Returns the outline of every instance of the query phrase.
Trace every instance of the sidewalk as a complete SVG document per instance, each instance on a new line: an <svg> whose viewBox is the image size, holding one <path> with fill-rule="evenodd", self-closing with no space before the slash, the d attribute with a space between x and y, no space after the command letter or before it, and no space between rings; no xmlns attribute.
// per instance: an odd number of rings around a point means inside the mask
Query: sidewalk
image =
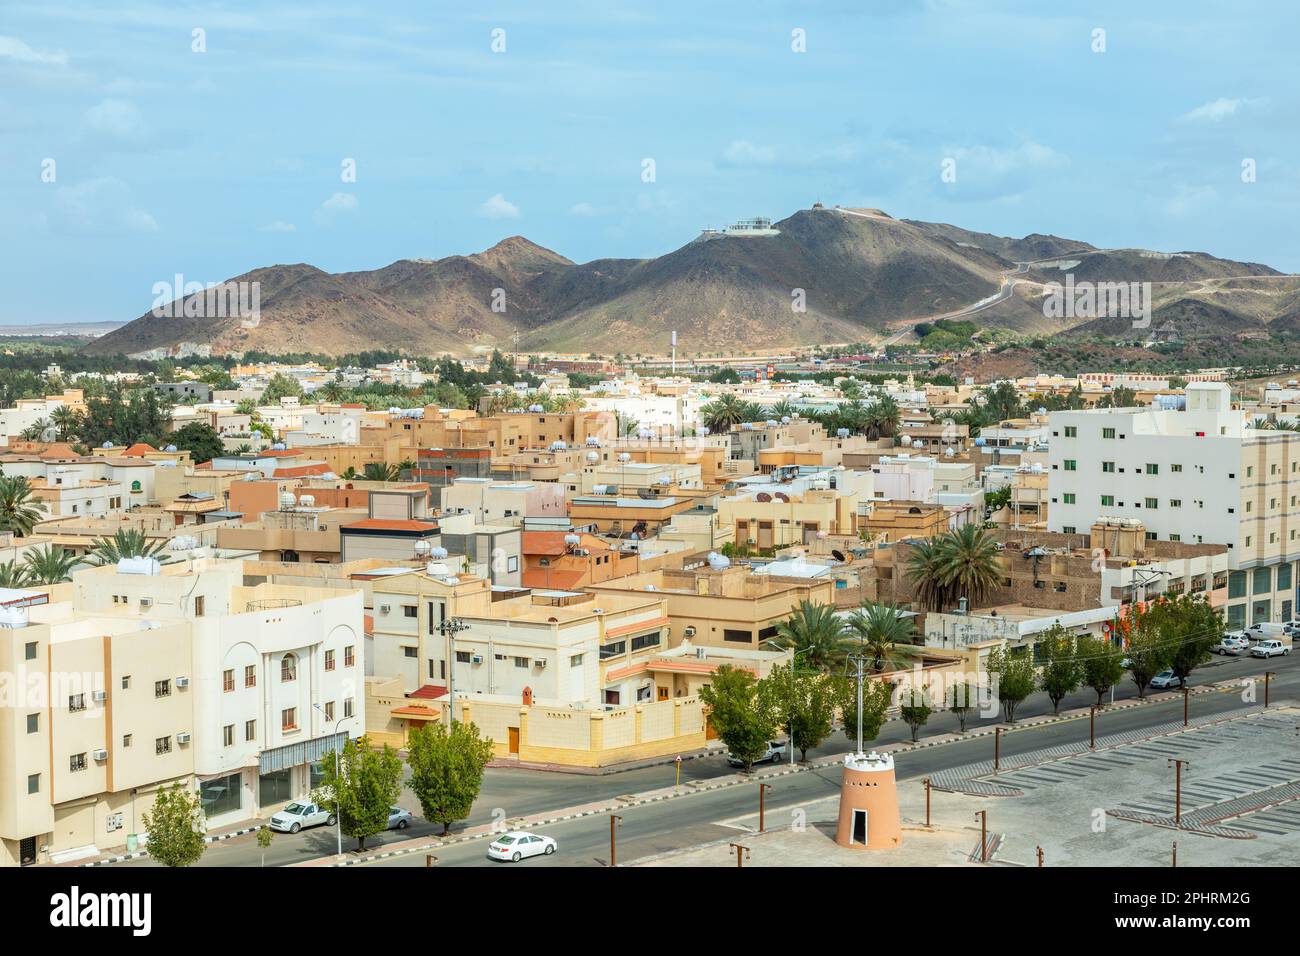
<svg viewBox="0 0 1300 956"><path fill-rule="evenodd" d="M102 854L94 858L82 858L61 863L42 864L47 866L66 867L90 867L106 865L149 856L147 847L143 847L132 853L121 852L110 854ZM207 832L205 836L205 843L212 844L257 831L265 822L259 820L249 820Z"/></svg>
<svg viewBox="0 0 1300 956"><path fill-rule="evenodd" d="M547 763L528 762L506 758L494 758L486 765L491 768L525 769L598 776L609 775L655 766L672 765L679 755L671 755L618 763L603 767L584 767ZM720 740L709 741L704 749L682 752L679 758L683 761L724 753L726 749Z"/></svg>

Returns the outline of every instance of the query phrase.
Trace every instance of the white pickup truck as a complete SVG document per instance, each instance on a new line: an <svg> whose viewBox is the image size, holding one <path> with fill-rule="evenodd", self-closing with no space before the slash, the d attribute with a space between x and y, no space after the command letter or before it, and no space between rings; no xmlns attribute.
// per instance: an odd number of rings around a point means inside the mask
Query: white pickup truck
<svg viewBox="0 0 1300 956"><path fill-rule="evenodd" d="M304 828L325 824L333 826L337 818L330 812L314 803L294 802L272 816L269 822L270 829L282 832L296 833Z"/></svg>

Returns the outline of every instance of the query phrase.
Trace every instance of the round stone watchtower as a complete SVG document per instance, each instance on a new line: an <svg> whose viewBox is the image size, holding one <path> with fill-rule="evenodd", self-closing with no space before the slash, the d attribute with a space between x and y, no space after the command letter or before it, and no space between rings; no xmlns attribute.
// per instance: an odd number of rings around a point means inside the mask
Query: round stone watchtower
<svg viewBox="0 0 1300 956"><path fill-rule="evenodd" d="M838 845L853 849L874 850L895 848L901 845L901 829L893 758L888 754L858 752L845 756L836 841Z"/></svg>

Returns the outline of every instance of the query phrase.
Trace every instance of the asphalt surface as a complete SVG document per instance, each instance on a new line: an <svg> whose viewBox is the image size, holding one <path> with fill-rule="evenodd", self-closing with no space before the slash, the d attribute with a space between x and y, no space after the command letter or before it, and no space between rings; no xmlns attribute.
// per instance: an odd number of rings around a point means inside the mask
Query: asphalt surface
<svg viewBox="0 0 1300 956"><path fill-rule="evenodd" d="M672 763L601 775L491 767L469 818L454 825L452 834L501 819L532 815L667 787L676 781ZM745 785L626 810L619 840L628 842L621 861L738 832L715 822L750 811L756 800ZM1216 657L1194 673L1189 687L1274 671L1273 698L1300 697L1300 667L1295 656L1264 659ZM608 851L608 819L604 815L544 827L542 831L560 840L560 851L552 858L523 860L519 865L591 865ZM899 779L992 757L994 739L990 736L897 755ZM265 855L265 866L283 866L336 854L336 832L322 827L295 834L277 834ZM777 808L831 794L838 783L838 767L780 778L768 799ZM1002 752L1008 755L1086 736L1089 724L1084 719L1002 734ZM1098 732L1132 729L1169 721L1171 713L1181 714L1182 700L1099 714ZM263 857L252 833L209 845L198 866L259 866ZM418 814L414 826L368 839L364 856L413 837L438 836L443 830L420 819L418 802L408 790L399 803ZM681 783L736 775L720 754L682 761ZM480 861L487 866L485 840L476 840L464 845L440 848L440 866ZM1242 706L1240 694L1224 693L1192 698L1193 713L1204 716ZM1017 709L1017 719L1053 713L1049 699L1038 692ZM951 713L935 714L922 730L921 739L959 729ZM849 739L839 730L809 758L842 754L852 749ZM910 730L900 721L890 721L874 743L885 744L909 740ZM1065 698L1062 711L1094 704L1097 695L1086 689ZM388 865L425 865L423 853L381 861ZM971 716L967 730L985 729L1004 722ZM1116 689L1116 702L1137 697L1131 681ZM114 866L153 866L153 861L146 857ZM343 837L344 852L353 856L357 841Z"/></svg>

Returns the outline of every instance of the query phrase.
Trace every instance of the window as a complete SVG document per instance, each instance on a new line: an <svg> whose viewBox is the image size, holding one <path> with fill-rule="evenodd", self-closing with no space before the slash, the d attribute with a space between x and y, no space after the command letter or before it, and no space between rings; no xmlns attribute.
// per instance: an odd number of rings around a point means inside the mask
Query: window
<svg viewBox="0 0 1300 956"><path fill-rule="evenodd" d="M403 647L404 657L409 658L418 658L418 647L409 646L407 647ZM327 670L332 670L332 667L327 667Z"/></svg>
<svg viewBox="0 0 1300 956"><path fill-rule="evenodd" d="M626 642L621 640L602 645L600 649L600 657L602 660L622 654L626 651Z"/></svg>
<svg viewBox="0 0 1300 956"><path fill-rule="evenodd" d="M26 721L26 733L31 734L39 732L39 713L27 714Z"/></svg>
<svg viewBox="0 0 1300 956"><path fill-rule="evenodd" d="M1257 595L1270 593L1272 590L1272 569L1269 567L1262 567L1254 570L1253 575L1252 587L1253 593Z"/></svg>
<svg viewBox="0 0 1300 956"><path fill-rule="evenodd" d="M1229 587L1229 598L1238 598L1246 596L1246 572L1242 571L1234 571L1229 574L1228 589Z"/></svg>
<svg viewBox="0 0 1300 956"><path fill-rule="evenodd" d="M1114 506L1115 502L1114 496L1110 495L1101 495L1100 499L1101 506L1110 507Z"/></svg>
<svg viewBox="0 0 1300 956"><path fill-rule="evenodd" d="M1077 461L1072 459L1066 459L1063 463L1063 469L1066 471L1077 471Z"/></svg>
<svg viewBox="0 0 1300 956"><path fill-rule="evenodd" d="M245 723L245 741L254 741L256 738L256 720L247 720Z"/></svg>
<svg viewBox="0 0 1300 956"><path fill-rule="evenodd" d="M584 655L582 654L571 655L570 662L570 667L578 667L582 665Z"/></svg>
<svg viewBox="0 0 1300 956"><path fill-rule="evenodd" d="M1278 566L1277 573L1276 589L1279 591L1285 591L1290 589L1292 585L1292 564L1285 563Z"/></svg>
<svg viewBox="0 0 1300 956"><path fill-rule="evenodd" d="M298 729L296 718L296 708L287 708L282 711L282 731L286 732Z"/></svg>
<svg viewBox="0 0 1300 956"><path fill-rule="evenodd" d="M335 658L335 651L331 649L325 650L325 662L324 666L326 671L331 671L335 670L336 663Z"/></svg>
<svg viewBox="0 0 1300 956"><path fill-rule="evenodd" d="M1169 506L1172 508L1176 508L1181 507L1181 499L1169 499Z"/></svg>
<svg viewBox="0 0 1300 956"><path fill-rule="evenodd" d="M728 629L724 629L724 641L740 643L741 642L748 643L752 643L753 639L751 632L747 631Z"/></svg>
<svg viewBox="0 0 1300 956"><path fill-rule="evenodd" d="M661 642L660 634L656 631L655 633L634 637L631 643L631 649L635 651L650 647L658 646Z"/></svg>
<svg viewBox="0 0 1300 956"><path fill-rule="evenodd" d="M157 737L155 743L156 755L166 754L171 752L171 736Z"/></svg>
<svg viewBox="0 0 1300 956"><path fill-rule="evenodd" d="M244 671L244 686L247 688L256 687L256 665L246 665Z"/></svg>
<svg viewBox="0 0 1300 956"><path fill-rule="evenodd" d="M122 739L122 746L125 748L129 748L132 746L133 738L133 734L125 734Z"/></svg>
<svg viewBox="0 0 1300 956"><path fill-rule="evenodd" d="M155 697L160 698L170 696L171 690L171 681L168 679L155 682Z"/></svg>
<svg viewBox="0 0 1300 956"><path fill-rule="evenodd" d="M1077 532L1075 526L1063 526L1062 533L1069 534L1073 534Z"/></svg>
<svg viewBox="0 0 1300 956"><path fill-rule="evenodd" d="M121 689L126 690L130 688L131 679L132 678L128 675L121 677Z"/></svg>
<svg viewBox="0 0 1300 956"><path fill-rule="evenodd" d="M514 665L518 668L527 668L531 662L528 657L515 656L513 659Z"/></svg>
<svg viewBox="0 0 1300 956"><path fill-rule="evenodd" d="M228 693L233 692L235 688L234 669L227 669L223 671L223 692Z"/></svg>
<svg viewBox="0 0 1300 956"><path fill-rule="evenodd" d="M1065 426L1064 431L1064 436L1068 438L1077 437L1077 426Z"/></svg>
<svg viewBox="0 0 1300 956"><path fill-rule="evenodd" d="M1068 504L1076 504L1076 495L1073 493L1064 493L1063 496L1063 503Z"/></svg>
<svg viewBox="0 0 1300 956"><path fill-rule="evenodd" d="M1154 509L1158 508L1158 499L1149 497L1144 499L1145 507L1149 509Z"/></svg>
<svg viewBox="0 0 1300 956"><path fill-rule="evenodd" d="M456 662L461 663L471 663L471 654L467 651L458 651L455 652L456 656Z"/></svg>
<svg viewBox="0 0 1300 956"><path fill-rule="evenodd" d="M281 682L290 682L296 680L296 669L297 660L295 655L291 654L286 654L281 660Z"/></svg>
<svg viewBox="0 0 1300 956"><path fill-rule="evenodd" d="M232 724L223 726L223 746L228 747L233 746L234 740L234 734L235 726Z"/></svg>
<svg viewBox="0 0 1300 956"><path fill-rule="evenodd" d="M1113 428L1102 428L1102 439L1114 439L1117 431Z"/></svg>
<svg viewBox="0 0 1300 956"><path fill-rule="evenodd" d="M69 696L68 710L71 712L79 712L86 710L85 696L83 693Z"/></svg>
<svg viewBox="0 0 1300 956"><path fill-rule="evenodd" d="M38 646L37 642L29 642L25 644L25 660L32 660L36 659Z"/></svg>
<svg viewBox="0 0 1300 956"><path fill-rule="evenodd" d="M40 774L30 774L27 779L27 794L35 794L39 792Z"/></svg>
<svg viewBox="0 0 1300 956"><path fill-rule="evenodd" d="M196 617L200 617L204 616L205 610L205 600L203 595L200 595L195 598L194 605L194 613Z"/></svg>
<svg viewBox="0 0 1300 956"><path fill-rule="evenodd" d="M352 698L346 698L344 701L344 717L349 718L353 716L354 710L354 703Z"/></svg>
<svg viewBox="0 0 1300 956"><path fill-rule="evenodd" d="M1159 468L1158 464L1147 463L1145 466L1145 473L1148 475L1159 475Z"/></svg>
<svg viewBox="0 0 1300 956"><path fill-rule="evenodd" d="M344 662L344 667L351 667L355 665L355 647L350 645L345 647Z"/></svg>
<svg viewBox="0 0 1300 956"><path fill-rule="evenodd" d="M70 772L77 772L85 770L87 766L86 757L86 753L81 753L70 755Z"/></svg>
<svg viewBox="0 0 1300 956"><path fill-rule="evenodd" d="M403 615L407 618L416 618L418 615L418 608L414 605L403 605Z"/></svg>
<svg viewBox="0 0 1300 956"><path fill-rule="evenodd" d="M1111 461L1102 461L1102 469L1103 473L1115 473L1115 462Z"/></svg>
<svg viewBox="0 0 1300 956"><path fill-rule="evenodd" d="M326 722L330 722L334 721L335 705L334 701L327 701L324 706L324 714Z"/></svg>

